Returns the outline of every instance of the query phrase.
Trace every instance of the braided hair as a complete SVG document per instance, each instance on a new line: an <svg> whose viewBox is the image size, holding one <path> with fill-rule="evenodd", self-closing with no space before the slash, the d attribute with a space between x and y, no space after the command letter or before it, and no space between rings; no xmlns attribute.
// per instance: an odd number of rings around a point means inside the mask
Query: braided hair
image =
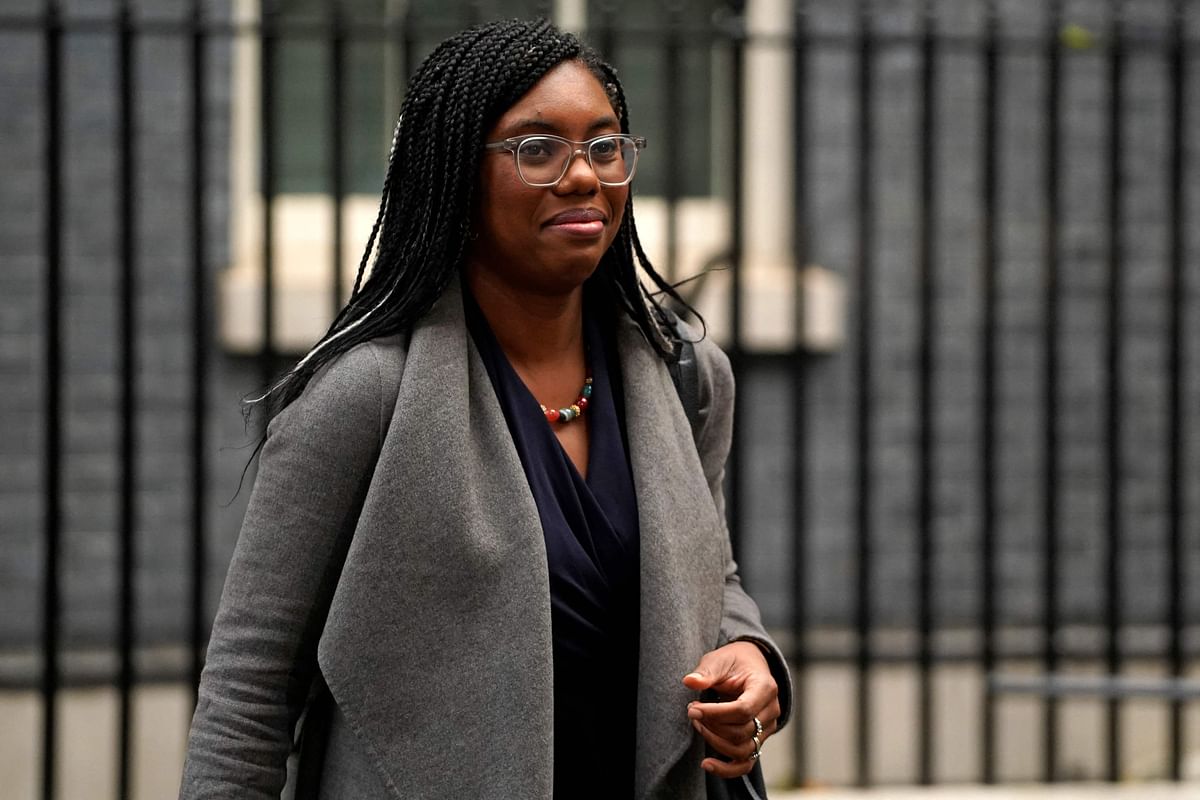
<svg viewBox="0 0 1200 800"><path fill-rule="evenodd" d="M469 227L484 136L498 118L558 63L574 59L583 64L600 82L618 115L621 131L629 133L625 96L612 66L577 38L545 21L508 20L485 23L461 32L442 42L422 63L412 77L392 139L379 209L358 269L350 299L315 346L261 397L250 401L250 408L266 400L269 420L301 394L310 379L320 368L361 342L407 330L430 310L464 263L469 237ZM630 198L615 240L602 257L593 278L638 325L661 358L675 359L679 342L656 296L665 295L686 306L676 290L653 269L638 238ZM657 290L648 290L639 279L637 263ZM372 254L375 260L364 282Z"/></svg>

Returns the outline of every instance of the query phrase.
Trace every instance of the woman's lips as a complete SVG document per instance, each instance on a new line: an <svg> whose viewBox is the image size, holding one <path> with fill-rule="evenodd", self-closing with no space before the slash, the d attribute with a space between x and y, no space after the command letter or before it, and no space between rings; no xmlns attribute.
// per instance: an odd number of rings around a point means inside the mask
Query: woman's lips
<svg viewBox="0 0 1200 800"><path fill-rule="evenodd" d="M551 229L559 232L582 236L595 236L601 234L604 230L604 223L601 219L596 221L582 222L554 223L548 226Z"/></svg>
<svg viewBox="0 0 1200 800"><path fill-rule="evenodd" d="M603 214L594 209L573 209L558 213L545 224L547 228L563 233L576 236L590 237L602 234L605 227L605 219Z"/></svg>

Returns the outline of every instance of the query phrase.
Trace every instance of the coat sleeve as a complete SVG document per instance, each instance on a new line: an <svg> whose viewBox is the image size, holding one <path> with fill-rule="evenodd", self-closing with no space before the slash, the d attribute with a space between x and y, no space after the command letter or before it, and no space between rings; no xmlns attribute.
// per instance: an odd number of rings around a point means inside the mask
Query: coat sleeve
<svg viewBox="0 0 1200 800"><path fill-rule="evenodd" d="M286 762L292 746L294 730L315 673L317 641L370 478L390 411L384 404L378 353L371 343L354 348L313 377L303 394L270 423L253 490L234 552L214 624L189 737L180 797L190 800L221 797L278 798L286 780Z"/></svg>
<svg viewBox="0 0 1200 800"><path fill-rule="evenodd" d="M706 339L696 343L696 353L700 376L700 425L696 435L697 448L714 503L722 520L726 519L723 480L732 439L734 392L734 381L728 357L714 344ZM785 656L764 628L757 605L743 589L727 532L725 539L726 560L723 613L721 627L721 645L738 640L750 640L762 649L778 686L781 715L777 723L780 728L789 720L792 704L792 683Z"/></svg>

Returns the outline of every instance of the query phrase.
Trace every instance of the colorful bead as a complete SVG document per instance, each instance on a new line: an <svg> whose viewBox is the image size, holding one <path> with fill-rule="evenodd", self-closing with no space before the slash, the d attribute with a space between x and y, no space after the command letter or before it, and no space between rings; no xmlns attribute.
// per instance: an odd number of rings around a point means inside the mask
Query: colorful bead
<svg viewBox="0 0 1200 800"><path fill-rule="evenodd" d="M557 409L548 409L545 405L539 404L542 411L548 422L560 422L564 424L580 417L589 404L589 400L593 392L593 378L588 376L575 403L568 407Z"/></svg>

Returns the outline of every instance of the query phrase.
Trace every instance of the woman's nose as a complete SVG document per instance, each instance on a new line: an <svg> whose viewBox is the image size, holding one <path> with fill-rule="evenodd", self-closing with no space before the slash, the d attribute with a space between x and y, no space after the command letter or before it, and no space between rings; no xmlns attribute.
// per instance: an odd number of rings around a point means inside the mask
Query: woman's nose
<svg viewBox="0 0 1200 800"><path fill-rule="evenodd" d="M555 188L565 191L593 193L599 190L600 184L599 180L587 157L586 151L582 148L576 148L569 156L566 170Z"/></svg>

